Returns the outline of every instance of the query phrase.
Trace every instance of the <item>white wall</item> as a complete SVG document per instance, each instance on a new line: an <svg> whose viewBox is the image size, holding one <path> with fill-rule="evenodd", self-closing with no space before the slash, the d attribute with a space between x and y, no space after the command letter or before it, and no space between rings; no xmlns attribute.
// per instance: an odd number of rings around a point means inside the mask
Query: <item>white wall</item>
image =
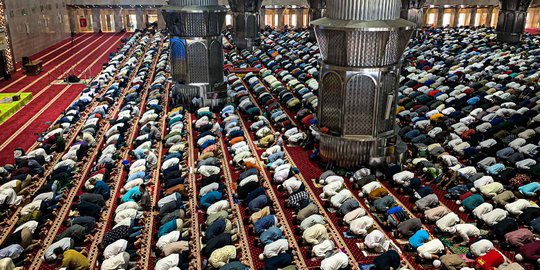
<svg viewBox="0 0 540 270"><path fill-rule="evenodd" d="M24 56L28 56L38 52L56 43L69 37L70 33L69 26L69 19L64 0L5 0L6 16L9 25L11 41L16 61L18 61Z"/></svg>

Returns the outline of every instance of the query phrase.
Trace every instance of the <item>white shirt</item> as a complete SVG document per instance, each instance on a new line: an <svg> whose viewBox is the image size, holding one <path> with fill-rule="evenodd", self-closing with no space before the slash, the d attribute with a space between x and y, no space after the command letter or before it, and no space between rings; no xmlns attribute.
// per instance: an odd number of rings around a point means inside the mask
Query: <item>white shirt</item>
<svg viewBox="0 0 540 270"><path fill-rule="evenodd" d="M369 216L363 216L353 220L350 224L350 231L357 235L365 235L369 229L373 226L374 222L373 218Z"/></svg>
<svg viewBox="0 0 540 270"><path fill-rule="evenodd" d="M364 244L369 248L379 253L385 252L387 249L388 244L385 244L387 241L385 236L381 231L377 230L373 230L372 232L367 235L366 236L364 240Z"/></svg>
<svg viewBox="0 0 540 270"><path fill-rule="evenodd" d="M45 252L44 257L46 261L52 261L56 259L57 257L54 253L55 248L60 248L65 251L71 248L71 242L72 242L71 238L66 237L59 240L50 245Z"/></svg>
<svg viewBox="0 0 540 270"><path fill-rule="evenodd" d="M489 176L484 176L478 179L479 180L474 181L474 187L478 189L483 186L494 182L494 181L493 177Z"/></svg>
<svg viewBox="0 0 540 270"><path fill-rule="evenodd" d="M116 213L116 214L114 218L114 222L117 223L127 218L132 219L132 218L136 218L139 214L137 210L138 209L126 209Z"/></svg>
<svg viewBox="0 0 540 270"><path fill-rule="evenodd" d="M279 239L275 241L266 245L265 246L263 252L264 257L266 258L270 258L278 255L281 253L286 252L289 248L289 244L287 240L288 239Z"/></svg>
<svg viewBox="0 0 540 270"><path fill-rule="evenodd" d="M181 236L181 233L182 232L174 230L176 231L169 232L168 234L161 236L158 240L155 246L161 250L166 246L166 245L179 240Z"/></svg>
<svg viewBox="0 0 540 270"><path fill-rule="evenodd" d="M349 260L346 254L341 251L321 261L321 265L320 266L321 270L338 270L345 267L349 264Z"/></svg>
<svg viewBox="0 0 540 270"><path fill-rule="evenodd" d="M444 231L449 227L450 227L460 222L460 219L457 214L456 214L452 212L447 214L436 222L437 227L441 230Z"/></svg>
<svg viewBox="0 0 540 270"><path fill-rule="evenodd" d="M313 246L312 249L312 250L316 257L325 257L327 252L328 252L334 249L334 244L332 241L332 240L327 239L323 241L322 241L318 244Z"/></svg>
<svg viewBox="0 0 540 270"><path fill-rule="evenodd" d="M283 182L282 186L287 190L288 194L292 194L296 192L300 187L302 185L302 181L300 181L295 177L291 177Z"/></svg>
<svg viewBox="0 0 540 270"><path fill-rule="evenodd" d="M214 203L207 208L207 214L209 215L214 214L222 210L230 209L229 208L229 202L226 200L221 200L219 201Z"/></svg>
<svg viewBox="0 0 540 270"><path fill-rule="evenodd" d="M393 175L393 180L398 184L403 184L414 177L414 173L407 171L402 171L404 172L400 172Z"/></svg>
<svg viewBox="0 0 540 270"><path fill-rule="evenodd" d="M219 188L219 184L214 182L214 183L209 184L201 188L199 193L201 197L212 191L214 191L218 189Z"/></svg>
<svg viewBox="0 0 540 270"><path fill-rule="evenodd" d="M157 204L159 208L163 207L166 204L170 202L173 202L177 200L177 193L174 193L160 199Z"/></svg>
<svg viewBox="0 0 540 270"><path fill-rule="evenodd" d="M323 188L323 192L320 196L322 197L320 198L328 198L337 194L339 190L343 189L343 182L338 181L327 184Z"/></svg>
<svg viewBox="0 0 540 270"><path fill-rule="evenodd" d="M339 208L342 204L344 202L348 199L353 197L353 196L350 190L346 189L344 189L342 190L330 198L330 201L332 205L336 208Z"/></svg>
<svg viewBox="0 0 540 270"><path fill-rule="evenodd" d="M475 224L457 224L452 227L455 228L455 234L459 235L463 240L463 241L468 243L468 242L470 238L468 237L476 237L480 235L480 231Z"/></svg>
<svg viewBox="0 0 540 270"><path fill-rule="evenodd" d="M325 184L329 184L335 182L342 182L343 184L344 180L343 177L342 177L338 175L331 175L327 177L326 178L324 181Z"/></svg>
<svg viewBox="0 0 540 270"><path fill-rule="evenodd" d="M514 202L510 203L509 203L504 206L505 208L510 214L515 215L520 215L524 209L525 209L532 206L533 205L529 200L523 199L519 199Z"/></svg>
<svg viewBox="0 0 540 270"><path fill-rule="evenodd" d="M362 193L364 194L368 194L372 191L383 186L382 185L380 182L376 181L368 183L362 187Z"/></svg>
<svg viewBox="0 0 540 270"><path fill-rule="evenodd" d="M482 204L478 206L472 210L473 215L478 218L481 218L483 214L490 212L493 210L493 205L489 203L482 203Z"/></svg>
<svg viewBox="0 0 540 270"><path fill-rule="evenodd" d="M179 254L175 253L172 254L157 261L157 262L154 269L157 270L168 270L178 265L179 261Z"/></svg>
<svg viewBox="0 0 540 270"><path fill-rule="evenodd" d="M124 254L125 252L129 257L129 253L128 255L126 251L121 253L117 254L103 261L100 268L102 270L110 270L123 269L124 265L128 262L125 261Z"/></svg>
<svg viewBox="0 0 540 270"><path fill-rule="evenodd" d="M120 239L110 244L104 249L103 254L106 260L121 253L126 250L128 243L128 241L124 239Z"/></svg>
<svg viewBox="0 0 540 270"><path fill-rule="evenodd" d="M25 228L29 229L32 233L34 233L36 229L39 224L38 222L34 220L31 220L17 227L14 231L15 232L17 232Z"/></svg>
<svg viewBox="0 0 540 270"><path fill-rule="evenodd" d="M492 242L486 239L482 239L470 245L470 250L472 254L476 257L479 257L484 255L494 248L494 246Z"/></svg>
<svg viewBox="0 0 540 270"><path fill-rule="evenodd" d="M432 258L431 257L431 255L439 253L445 250L444 245L439 239L434 239L430 241L425 243L419 247L417 249L417 253L418 251L420 257L428 259Z"/></svg>
<svg viewBox="0 0 540 270"><path fill-rule="evenodd" d="M348 224L349 224L354 220L358 218L366 215L366 211L361 207L358 207L358 208L354 210L347 213L343 218L344 221Z"/></svg>
<svg viewBox="0 0 540 270"><path fill-rule="evenodd" d="M492 226L499 222L507 217L508 213L507 211L499 208L494 209L494 210L482 215L482 219L487 225Z"/></svg>

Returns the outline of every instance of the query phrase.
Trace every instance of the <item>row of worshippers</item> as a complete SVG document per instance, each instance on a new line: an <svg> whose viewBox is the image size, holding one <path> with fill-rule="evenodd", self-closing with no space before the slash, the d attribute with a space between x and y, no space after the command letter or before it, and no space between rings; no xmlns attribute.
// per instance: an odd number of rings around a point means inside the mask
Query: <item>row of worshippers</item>
<svg viewBox="0 0 540 270"><path fill-rule="evenodd" d="M288 269L292 267L295 254L290 248L289 240L284 235L281 226L286 221L280 220L275 213L274 202L269 194L270 190L265 186L262 173L264 173L256 157L255 149L252 149L249 142L250 136L244 128L243 120L240 114L248 115L249 107L257 107L250 98L241 80L235 74L230 74L228 78L231 88L230 92L236 92L235 99L235 104L228 104L219 112L222 119L222 131L228 142L228 151L232 159L230 165L237 174L235 196L241 203L243 211L243 223L248 226L248 231L250 238L255 239L256 246L262 247L263 252L257 255L259 259L264 261L264 269ZM262 139L269 144L275 141L274 136L271 131L262 127L254 134L256 138ZM268 136L272 137L269 139L263 139Z"/></svg>
<svg viewBox="0 0 540 270"><path fill-rule="evenodd" d="M314 112L317 110L318 102L318 59L320 55L318 52L318 45L307 41L306 36L306 32L275 32L269 33L265 33L265 37L266 50L256 50L255 53L269 69L270 62L269 58L273 60L271 67L278 66L272 70L272 76L267 79L270 83L269 88L275 93L279 93L283 85L299 99L301 100L301 106L297 106L293 108L297 122L303 127L305 133L299 132L300 134L295 136L300 137L301 141L300 145L305 148L311 150L318 139L318 133L312 128L317 122ZM262 77L270 76L268 72L263 70ZM282 83L280 84L276 83L276 78ZM316 157L316 152L311 157Z"/></svg>
<svg viewBox="0 0 540 270"><path fill-rule="evenodd" d="M334 175L328 179L331 183L333 177L336 181L329 185L324 187L321 197L329 206L330 211L335 212L349 222L340 222L344 226L349 226L351 221L355 221L346 234L350 237L366 238L360 245L362 249L370 249L374 252L379 253L387 251L385 255L392 256L395 261L399 261L399 254L390 248L390 242L381 230L373 229L373 219L367 215L365 211L344 184L343 177ZM299 42L293 39L302 35L300 33L274 33L284 39L276 41L292 50L290 54L286 49L278 47L280 52L293 62L292 67L289 62L284 63L285 68L292 72L293 78L285 71L280 70L277 74L281 81L293 80L287 88L294 91L297 96L303 97L303 108L296 114L296 119L303 124L304 130L316 123L311 111L316 105L316 99L311 99L307 87L316 91L318 86L313 86L308 73L306 81L306 74L302 74L300 68L307 67L298 56L307 61L313 61L317 56L313 57L314 53L310 54L300 37ZM282 183L278 188L290 196L305 190L304 184L295 177L285 179L278 173L274 180ZM281 165L283 154L279 146L272 146L263 154L263 158L268 158L268 165L271 169ZM309 226L324 223L323 217L316 212L308 214L300 224L299 231L305 230ZM333 244L328 239L314 248L312 254L323 258L332 253ZM332 264L328 269L338 269L345 266L346 255L342 253L337 253L326 261ZM294 77L304 82L306 86L295 81ZM271 77L269 79L270 85L277 80ZM274 58L280 54L270 53ZM279 56L278 58L279 64L283 61ZM389 262L381 257L381 262ZM267 43L274 43L270 38ZM317 208L313 203L310 208ZM276 157L278 161L272 166ZM268 76L268 72L261 75ZM396 255L398 260L395 260Z"/></svg>
<svg viewBox="0 0 540 270"><path fill-rule="evenodd" d="M324 268L331 269L339 269L340 267L344 267L348 264L347 257L343 252L339 254L334 254L337 256L332 256L326 259L323 264ZM269 94L264 92L264 88L260 86L258 81L256 77L251 74L247 74L244 78L254 88L258 88L260 96L269 96ZM274 94L281 93L282 96L284 92L285 93L283 85L281 82L277 82L276 78L272 76L274 78L266 82L268 86L279 90L274 92L273 90ZM283 157L283 153L279 153L282 151L277 151L274 156L271 157L271 160L276 157L276 162L272 162L272 164L268 164L268 168L275 168L284 163ZM263 121L259 120L250 128L253 130L258 130L269 122L264 119L262 117ZM321 247L319 247L323 249L319 254L323 254L329 250L323 250L325 249L330 249L330 255L333 247L333 245L329 245L330 242L326 241ZM308 122L313 119L313 116L309 117L309 110L304 109L306 116L302 116L309 120L305 121L305 126L309 126L315 122ZM292 125L288 129L284 129L285 133L292 132L292 134L299 133L298 129ZM298 82L294 83L288 85L288 89L293 89L293 87L298 87L295 89L303 89L299 86L304 84ZM276 70L280 71L279 78L285 77L288 75L288 71L283 72L279 66ZM259 76L271 76L271 72L268 70L262 70ZM280 105L274 100L270 100L270 104L276 107L279 112ZM281 116L281 113L276 115L283 117L283 119L287 121L286 123L291 121L285 116ZM259 97L259 104L263 105L265 101L263 97L262 102ZM306 192L299 192L300 197L305 196ZM296 69L290 65L286 63L288 69ZM287 107L288 103L287 101L283 102L283 107ZM276 128L282 128L281 124L277 122ZM276 145L284 145L277 140ZM281 178L281 172L279 173L277 178ZM284 164L286 169L287 165L290 169L290 165ZM245 50L242 54L248 55ZM299 75L297 69L295 75ZM305 77L300 77L301 79L306 80ZM297 64L301 63L297 59ZM275 149L275 148L280 146L270 147ZM286 172L288 170L283 170L282 172ZM292 76L289 75L289 80ZM293 109L300 109L298 107ZM323 258L325 256L319 255ZM278 121L272 121L275 123Z"/></svg>
<svg viewBox="0 0 540 270"><path fill-rule="evenodd" d="M262 247L263 251L257 258L264 261L264 269L273 269L290 267L294 259L294 252L290 249L289 242L284 236L281 226L285 221L280 219L274 214L276 210L273 202L269 194L270 190L265 187L261 168L255 156L256 154L249 144L249 135L243 128L242 119L235 107L235 105L229 104L221 111L221 116L227 115L222 123L225 136L228 146L228 151L232 158L231 165L239 175L236 181L236 197L241 203L244 217L243 221L245 225L248 225L248 232L251 238L255 239L256 246ZM237 103L250 98L246 97L238 99ZM240 131L235 134L233 130Z"/></svg>
<svg viewBox="0 0 540 270"><path fill-rule="evenodd" d="M98 134L108 113L110 108L118 98L120 91L119 85L125 82L129 78L125 75L115 78L116 72L125 66L121 65L130 51L134 49L142 33L136 32L131 37L109 61L106 67L90 84L49 129L43 136L37 148L26 153L22 150L16 157L17 166L5 165L2 170L2 179L15 184L10 187L2 188L0 199L3 208L14 209L21 205L20 212L11 214L17 216L16 228L0 247L0 256L2 269L10 269L11 266L24 264L25 257L23 253L35 247L33 239L45 236L52 222L56 217L56 206L64 201L66 193L72 186L72 180L81 177L78 171L82 164L89 162L87 155L89 150L95 147L96 142L95 138ZM57 241L63 240L60 245L67 249L83 243L87 235L95 228L95 218L81 216L70 219L70 225L81 225L70 232L74 232L84 227L84 232L75 237L69 237L70 231L55 237ZM53 249L48 248L44 258L47 261L54 261L57 257ZM26 179L30 176L35 180L45 178L45 183L39 187L35 186ZM34 173L37 167L34 161L38 162L42 167L53 166L49 175L43 175L44 169L39 169ZM24 188L32 186L35 191L31 194L24 193ZM102 184L99 193L107 193L108 187ZM78 124L82 125L79 134L73 134ZM66 141L70 141L75 136L73 144L66 149ZM58 156L62 156L56 164L48 165ZM70 257L78 255L73 252L69 252ZM80 196L81 201L87 196ZM92 198L93 193L87 195ZM32 257L26 257L29 261Z"/></svg>
<svg viewBox="0 0 540 270"><path fill-rule="evenodd" d="M163 86L166 80L168 49L168 42L162 33L157 33L151 40L137 73L131 84L131 89L137 89L137 101L127 101L120 112L116 122L107 132L107 136L114 136L118 133L122 136L135 132L133 140L125 150L129 150L129 157L119 164L125 172L120 174L118 186L122 187L116 198L111 198L112 223L105 225L108 229L99 245L100 255L98 259L98 267L103 270L122 269L136 269L141 255L137 249L145 248L149 249L146 239L152 239L150 232L143 230L144 226L149 220L151 206L151 186L158 184L151 181L157 178L155 170L161 153L158 153L157 143L162 140L160 122L163 116L164 99ZM123 119L138 118L138 123L130 123ZM132 130L124 130L125 126L133 126ZM161 55L157 55L160 46L162 47ZM157 57L157 62L154 71L152 69ZM146 94L142 91L148 85ZM146 95L146 99L142 100L143 95ZM149 78L152 73L154 78Z"/></svg>
<svg viewBox="0 0 540 270"><path fill-rule="evenodd" d="M279 140L279 136L272 134L273 136L277 137L276 141L266 149L261 158L265 161L266 169L273 172L271 182L277 186L287 180L292 184L291 193L284 192L282 195L287 198L285 205L292 210L297 226L295 232L302 235L301 241L302 245L308 246L308 256L321 260L320 269L341 269L349 266L349 260L347 255L337 249L332 241L325 225L325 221L319 213L318 207L312 202L310 197L300 180L295 176L299 173L297 168L293 167L285 157L282 148L284 142ZM270 127L270 121L266 120L262 115L254 119L251 123L250 129L254 134L257 139L259 130L265 129L273 133L272 129L281 127L279 121L272 121L274 128ZM239 194L244 194L254 196L265 190L256 182L248 182L239 189ZM245 95L238 95L237 103L241 104L242 102L252 104L253 102L246 93ZM277 232L277 227L265 230L261 235L261 239L268 234ZM240 141L233 148L240 149L246 144L242 141ZM252 220L254 214L257 219L263 210L269 211L264 209L251 215ZM243 80L249 80L256 77L248 74ZM283 186L278 186L277 190L284 191ZM241 180L247 182L248 176ZM257 227L258 223L256 221L253 226ZM259 198L267 196L263 193ZM267 221L264 217L260 222ZM239 88L239 92L244 90ZM276 256L272 258L281 258ZM254 173L256 171L251 168ZM281 238L281 230L279 234ZM287 255L279 255L283 257Z"/></svg>
<svg viewBox="0 0 540 270"><path fill-rule="evenodd" d="M239 221L240 215L234 206L232 187L226 181L225 171L222 166L230 166L224 163L221 137L230 135L222 134L223 129L218 122L214 114L209 107L203 107L197 111L197 119L193 124L197 132L197 136L194 140L198 149L198 156L196 172L200 178L196 179L199 207L203 211L205 219L201 227L202 243L202 254L206 261L205 269L234 269L243 270L248 268L240 260L242 249L239 242ZM229 121L222 113L222 121ZM226 138L233 140L235 136Z"/></svg>
<svg viewBox="0 0 540 270"><path fill-rule="evenodd" d="M196 215L196 213L189 213L190 207L189 197L193 191L189 189L189 169L187 161L189 155L189 151L192 151L191 144L187 139L186 126L190 124L187 121L185 109L181 106L175 104L175 108L169 111L167 118L167 131L163 140L166 151L162 161L160 180L161 191L160 194L161 198L158 202L157 206L159 211L157 222L158 222L157 239L155 250L157 250L157 261L154 269L190 269L191 263L190 249L194 247L190 239L191 232L189 229L191 215Z"/></svg>
<svg viewBox="0 0 540 270"><path fill-rule="evenodd" d="M533 37L527 36L522 44L515 46L492 43L491 30L436 29L427 31L428 38L409 50L401 83L398 112L401 129L399 133L407 143L412 157L408 165L410 171L402 176L412 175L405 184L414 189L425 184L447 190L446 198L460 205L460 210L469 213L469 220L476 220L479 227L489 229L492 241L503 247L520 248L515 259L535 264L540 252L534 233L538 234L540 229L540 210L534 201L540 192L540 184L534 179L538 177L539 123L538 86L533 83L540 75L538 71L539 49ZM443 42L445 46L434 48L432 42ZM472 38L477 39L474 43L466 42Z"/></svg>
<svg viewBox="0 0 540 270"><path fill-rule="evenodd" d="M144 114L153 113L148 110L142 115L142 98L146 82L149 78L149 70L152 66L158 44L162 38L160 34L152 39L152 35L148 33L141 37L135 46L134 54L126 62L126 66L131 67L125 74L131 81L117 93L124 96L122 103L117 103L119 107L118 112L108 124L104 124L102 128L108 128L99 131L96 138L102 137L103 145L95 145L99 148L94 161L88 175L84 175L85 179L83 188L74 199L71 210L61 228L61 233L55 237L56 241L46 248L45 260L51 264L60 261L63 268L90 269L90 262L86 256L86 247L93 242L100 241L99 248L103 249L111 243L128 235L130 242L135 243L135 239L140 233L141 227L137 223L142 214L135 209L123 206L114 210L114 222L110 223L106 220L105 209L110 209L116 198L111 198L111 188L123 180L121 156L125 155L131 146L137 147L137 142L128 142L129 133L136 131L137 125L145 125L134 121L139 118L144 119ZM103 261L100 265L100 269L116 269L117 266L121 268L130 269L129 260L122 263L123 258L114 257ZM97 228L103 228L111 225L110 230L106 232L102 240L87 236ZM132 178L139 170L127 171L127 177ZM149 45L149 50L145 53L145 49ZM128 99L128 95L134 97ZM141 132L145 131L141 128Z"/></svg>

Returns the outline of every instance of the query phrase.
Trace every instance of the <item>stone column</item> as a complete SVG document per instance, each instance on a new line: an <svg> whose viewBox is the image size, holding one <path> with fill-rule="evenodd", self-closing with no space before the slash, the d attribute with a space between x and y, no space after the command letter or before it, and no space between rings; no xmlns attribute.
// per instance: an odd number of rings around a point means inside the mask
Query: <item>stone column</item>
<svg viewBox="0 0 540 270"><path fill-rule="evenodd" d="M285 8L281 8L281 7L277 9L276 8L277 15L278 13L278 17L277 28L280 29L284 29L285 21L284 23L285 12Z"/></svg>
<svg viewBox="0 0 540 270"><path fill-rule="evenodd" d="M80 32L79 23L79 17L76 9L70 8L68 8L68 14L69 18L70 30L74 32Z"/></svg>
<svg viewBox="0 0 540 270"><path fill-rule="evenodd" d="M137 29L145 29L146 27L146 25L144 13L142 8L136 8L136 17Z"/></svg>
<svg viewBox="0 0 540 270"><path fill-rule="evenodd" d="M113 10L114 14L114 20L115 32L119 32L123 29L125 28L124 25L122 18L122 9L118 8L120 9L115 9Z"/></svg>
<svg viewBox="0 0 540 270"><path fill-rule="evenodd" d="M500 0L501 4L501 8L499 14L499 19L497 25L497 37L498 41L502 42L511 43L518 43L520 40L525 28L527 15L527 11L532 1L533 0Z"/></svg>
<svg viewBox="0 0 540 270"><path fill-rule="evenodd" d="M93 31L96 32L100 32L101 30L101 13L99 8L94 8L93 10L92 8L92 13Z"/></svg>
<svg viewBox="0 0 540 270"><path fill-rule="evenodd" d="M297 8L296 11L296 23L295 27L298 29L303 27L304 25L303 19L304 15L304 9L302 8Z"/></svg>
<svg viewBox="0 0 540 270"><path fill-rule="evenodd" d="M422 21L423 17L423 7L426 2L426 0L401 0L402 5L401 8L400 17L403 19L416 23L417 27L420 29L423 25Z"/></svg>
<svg viewBox="0 0 540 270"><path fill-rule="evenodd" d="M459 8L457 7L456 7L452 8L451 22L450 25L452 27L456 27L458 22L459 10Z"/></svg>
<svg viewBox="0 0 540 270"><path fill-rule="evenodd" d="M471 9L470 19L469 24L469 26L475 26L477 13L477 6L473 6Z"/></svg>
<svg viewBox="0 0 540 270"><path fill-rule="evenodd" d="M440 7L439 9L438 7L437 20L435 25L438 27L440 27L444 26L443 23L444 12L445 8L444 7Z"/></svg>
<svg viewBox="0 0 540 270"><path fill-rule="evenodd" d="M489 6L487 12L486 25L486 27L491 27L492 20L494 8L494 6Z"/></svg>
<svg viewBox="0 0 540 270"><path fill-rule="evenodd" d="M337 166L351 168L369 164L380 164L389 160L394 156L396 135L395 124L399 77L402 55L416 27L415 23L400 19L401 0L327 0L326 17L332 20L323 19L312 22L314 27L321 53L320 88L319 92L318 129L328 129L327 133L321 133L320 146L320 154L323 159L334 162Z"/></svg>
<svg viewBox="0 0 540 270"><path fill-rule="evenodd" d="M166 27L166 23L162 12L158 10L157 14L158 20L157 22L159 30L160 29L165 29Z"/></svg>
<svg viewBox="0 0 540 270"><path fill-rule="evenodd" d="M260 20L261 20L259 12L262 5L262 0L255 1L239 0L229 0L229 5L233 14L232 13L233 23L233 28L232 33L235 42L240 49L252 49L256 42L255 42L258 37L260 26Z"/></svg>
<svg viewBox="0 0 540 270"><path fill-rule="evenodd" d="M259 31L262 28L266 27L266 10L265 8L261 8L259 12L260 14L260 18Z"/></svg>

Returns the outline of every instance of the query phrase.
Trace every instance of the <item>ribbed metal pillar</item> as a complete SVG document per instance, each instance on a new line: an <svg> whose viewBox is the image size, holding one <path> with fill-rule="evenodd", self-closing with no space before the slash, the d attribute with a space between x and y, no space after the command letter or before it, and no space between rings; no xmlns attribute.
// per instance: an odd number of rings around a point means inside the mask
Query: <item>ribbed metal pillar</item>
<svg viewBox="0 0 540 270"><path fill-rule="evenodd" d="M308 25L310 25L312 21L319 20L317 19L323 18L324 11L326 8L326 0L308 0L309 7L308 16ZM313 27L310 26L308 27L309 31L309 40L312 41L316 41L316 36Z"/></svg>
<svg viewBox="0 0 540 270"><path fill-rule="evenodd" d="M497 26L497 37L498 41L506 43L516 43L520 42L523 33L525 28L527 15L527 11L532 1L533 0L500 0L501 4L501 8L499 14L499 18Z"/></svg>
<svg viewBox="0 0 540 270"><path fill-rule="evenodd" d="M202 97L205 105L215 105L226 99L226 92L223 88L223 66L222 31L224 26L227 9L223 6L218 5L218 0L169 0L170 5L161 9L168 30L171 36L171 43L172 76L177 85L177 90L182 93L185 100L190 100L195 96Z"/></svg>
<svg viewBox="0 0 540 270"><path fill-rule="evenodd" d="M260 19L261 21L260 13L262 2L262 0L228 0L230 8L233 13L234 26L233 31L233 37L236 44L240 49L252 49L256 45L255 41L258 37L260 26Z"/></svg>
<svg viewBox="0 0 540 270"><path fill-rule="evenodd" d="M320 129L329 129L327 133L321 135L320 152L323 158L335 161L338 166L347 167L356 167L368 163L382 162L392 157L396 135L395 130L395 116L401 57L415 28L416 24L400 18L401 0L327 0L326 17L313 22L322 57L320 77L319 109L318 116Z"/></svg>
<svg viewBox="0 0 540 270"><path fill-rule="evenodd" d="M401 4L402 2L400 17L403 19L416 23L417 27L420 29L422 26L423 11L423 7L425 4L427 0L401 0Z"/></svg>

